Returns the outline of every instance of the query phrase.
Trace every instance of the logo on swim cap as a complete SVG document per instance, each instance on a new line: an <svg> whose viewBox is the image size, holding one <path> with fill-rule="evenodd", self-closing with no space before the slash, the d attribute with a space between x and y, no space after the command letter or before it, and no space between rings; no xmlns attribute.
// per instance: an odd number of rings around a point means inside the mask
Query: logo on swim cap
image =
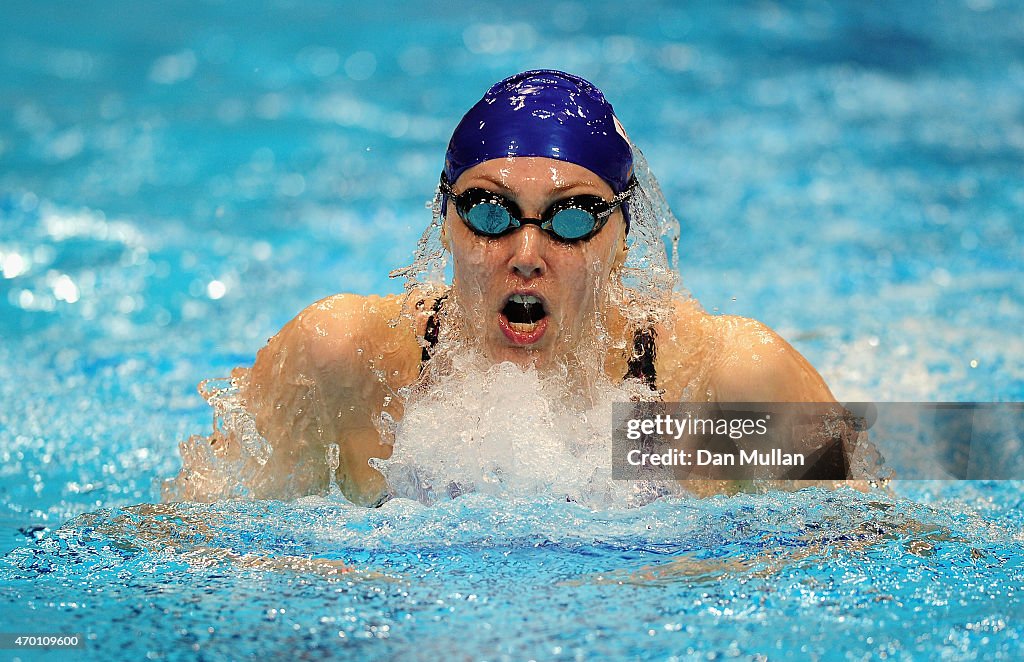
<svg viewBox="0 0 1024 662"><path fill-rule="evenodd" d="M615 128L617 132L624 139L629 142L628 136L626 133L624 128L618 119L618 118L613 115L613 120Z"/></svg>
<svg viewBox="0 0 1024 662"><path fill-rule="evenodd" d="M579 165L593 172L609 184L615 193L620 193L628 187L632 173L633 158L627 137L612 108L599 89L583 78L556 70L534 70L521 73L498 82L466 113L451 137L445 159L445 174L452 184L468 168L488 160L518 156L547 157Z"/></svg>

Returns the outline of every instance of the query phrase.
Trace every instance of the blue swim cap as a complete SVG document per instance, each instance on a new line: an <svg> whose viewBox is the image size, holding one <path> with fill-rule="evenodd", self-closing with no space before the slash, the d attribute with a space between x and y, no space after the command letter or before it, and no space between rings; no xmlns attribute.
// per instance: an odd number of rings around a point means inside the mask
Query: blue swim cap
<svg viewBox="0 0 1024 662"><path fill-rule="evenodd" d="M468 111L454 131L448 146L444 171L449 182L454 183L466 169L488 160L516 156L547 157L579 165L597 174L618 194L626 190L632 176L633 157L631 149L609 103L599 89L581 77L554 70L532 70L509 77L496 84Z"/></svg>

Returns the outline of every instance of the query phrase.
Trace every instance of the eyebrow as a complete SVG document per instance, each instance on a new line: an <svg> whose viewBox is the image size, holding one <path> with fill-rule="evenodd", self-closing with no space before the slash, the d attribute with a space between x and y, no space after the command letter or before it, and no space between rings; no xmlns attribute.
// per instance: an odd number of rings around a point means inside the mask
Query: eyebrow
<svg viewBox="0 0 1024 662"><path fill-rule="evenodd" d="M579 187L584 186L593 186L592 182L584 181L573 181L573 182L554 185L553 192L559 193ZM517 193L517 191L508 187L499 179L493 176L484 174L477 177L482 180L492 184L501 189L513 193ZM601 195L595 192L594 195Z"/></svg>

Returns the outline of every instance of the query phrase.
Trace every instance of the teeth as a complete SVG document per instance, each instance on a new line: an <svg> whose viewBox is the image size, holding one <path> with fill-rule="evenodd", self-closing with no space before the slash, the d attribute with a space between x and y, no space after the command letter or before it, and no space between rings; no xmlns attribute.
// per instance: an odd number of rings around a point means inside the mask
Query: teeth
<svg viewBox="0 0 1024 662"><path fill-rule="evenodd" d="M529 305L535 305L540 304L540 299L534 296L530 295L515 294L510 297L510 300L520 304Z"/></svg>

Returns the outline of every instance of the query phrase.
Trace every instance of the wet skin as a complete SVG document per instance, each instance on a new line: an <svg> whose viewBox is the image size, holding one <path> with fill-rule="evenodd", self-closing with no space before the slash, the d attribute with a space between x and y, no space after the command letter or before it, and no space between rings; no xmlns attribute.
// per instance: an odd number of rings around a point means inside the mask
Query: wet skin
<svg viewBox="0 0 1024 662"><path fill-rule="evenodd" d="M418 380L426 314L415 306L418 296L365 297L341 293L311 305L281 330L259 353L245 385L246 406L255 417L258 430L276 449L253 492L259 497L288 497L322 490L328 485L323 453L330 442L341 445L341 462L335 476L344 493L356 503L371 505L386 491L383 477L366 463L371 457L390 458L389 428L380 424L382 412L399 421L404 408L393 392ZM624 221L618 209L598 234L581 243L563 244L532 224L497 238L480 237L468 228L449 201L441 239L453 257L454 277L447 305L455 306L466 337L476 337L488 359L537 366L540 370L581 360L579 350L594 340L594 328L603 327L609 341L603 369L610 380L618 382L627 371L626 349L631 329L617 309L607 303L608 288L625 256ZM673 315L656 325L658 386L665 400L833 402L834 398L814 368L784 340L760 322L739 317L707 315L696 301L676 296ZM484 162L464 172L452 186L457 194L471 187L497 192L516 202L526 217L538 218L553 202L575 195L592 194L611 200L614 194L608 185L583 167L543 158L511 158ZM513 294L533 296L542 301L545 314L538 324L512 324L503 312Z"/></svg>

